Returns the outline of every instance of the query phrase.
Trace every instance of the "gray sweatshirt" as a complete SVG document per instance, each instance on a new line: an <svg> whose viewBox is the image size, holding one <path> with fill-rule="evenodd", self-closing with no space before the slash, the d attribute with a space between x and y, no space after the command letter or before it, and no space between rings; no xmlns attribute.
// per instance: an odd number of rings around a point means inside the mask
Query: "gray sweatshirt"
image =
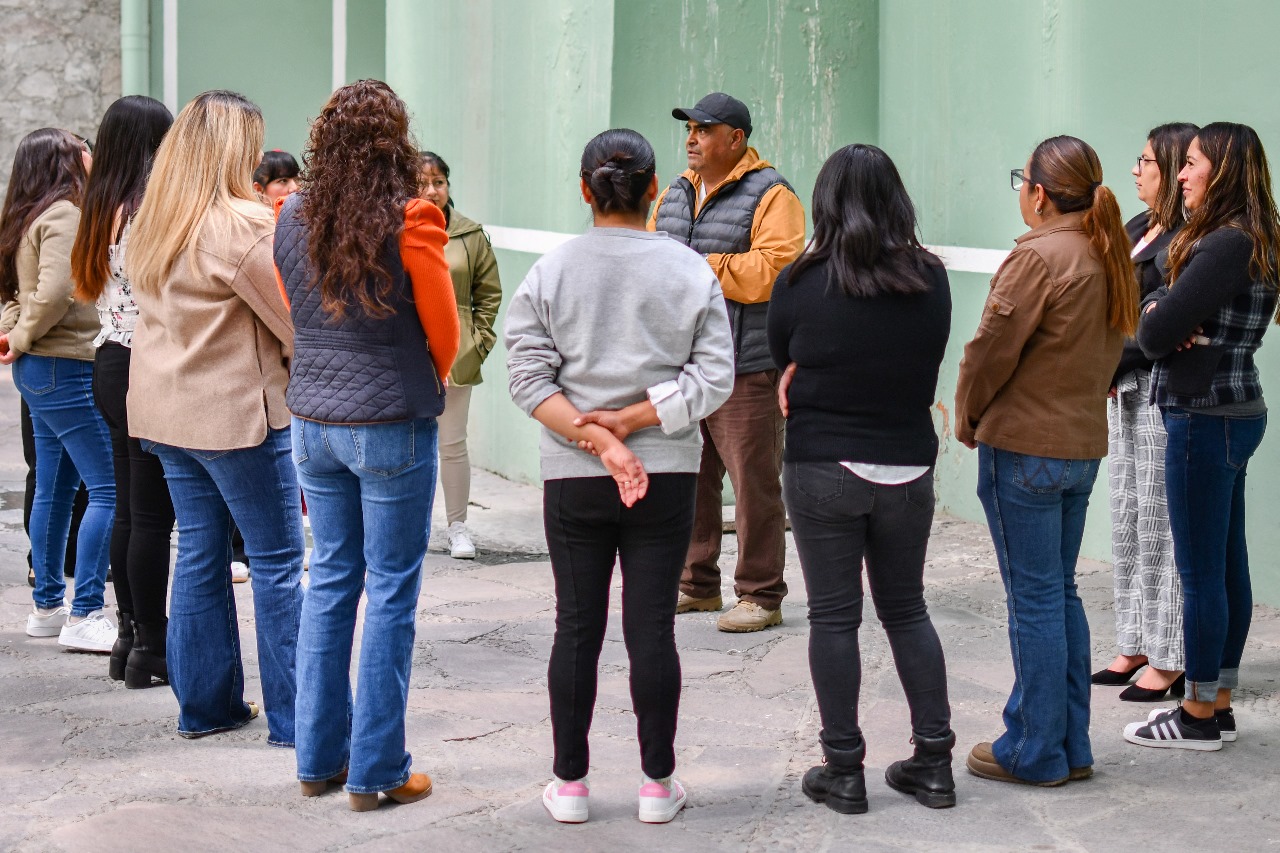
<svg viewBox="0 0 1280 853"><path fill-rule="evenodd" d="M703 257L662 233L616 228L594 228L539 258L508 305L504 333L508 354L509 388L514 401L527 415L559 391L583 413L598 409L618 410L648 397L656 409L662 426L636 431L625 440L649 473L698 472L701 453L700 421L721 406L732 391L734 376L733 348L727 313L719 282ZM608 476L601 461L544 427L541 442L542 479Z"/></svg>

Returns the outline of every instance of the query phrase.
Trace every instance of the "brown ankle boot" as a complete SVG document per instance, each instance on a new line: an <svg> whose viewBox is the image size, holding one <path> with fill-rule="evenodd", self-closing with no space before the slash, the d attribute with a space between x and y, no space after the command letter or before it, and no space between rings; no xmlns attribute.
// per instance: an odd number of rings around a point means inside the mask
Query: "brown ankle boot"
<svg viewBox="0 0 1280 853"><path fill-rule="evenodd" d="M412 773L408 781L400 787L382 792L389 798L397 803L406 804L417 802L429 796L432 791L432 782L428 774L418 773ZM349 797L351 810L359 812L375 810L380 804L379 793L364 794L350 793Z"/></svg>

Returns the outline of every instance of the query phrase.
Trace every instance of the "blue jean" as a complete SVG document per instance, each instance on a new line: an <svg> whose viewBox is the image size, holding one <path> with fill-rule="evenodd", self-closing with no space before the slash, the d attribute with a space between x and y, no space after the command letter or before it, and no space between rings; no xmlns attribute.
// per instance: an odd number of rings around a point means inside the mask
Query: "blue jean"
<svg viewBox="0 0 1280 853"><path fill-rule="evenodd" d="M1266 429L1266 413L1250 417L1220 417L1167 407L1163 412L1168 438L1166 449L1166 478L1169 514L1175 560L1183 588L1183 622L1187 699L1214 702L1218 690L1238 687L1238 671L1250 625L1253 605L1245 529L1245 487L1247 463L1260 444Z"/></svg>
<svg viewBox="0 0 1280 853"><path fill-rule="evenodd" d="M109 431L95 404L92 389L93 363L74 359L26 354L13 363L12 374L16 386L31 412L36 448L36 487L30 522L30 535L36 584L32 597L37 608L51 608L63 605L65 592L64 562L71 520L73 501L83 479L90 497L78 534L72 615L79 617L103 608L110 539L115 513L115 484Z"/></svg>
<svg viewBox="0 0 1280 853"><path fill-rule="evenodd" d="M179 704L179 733L197 735L237 728L252 719L243 696L243 675L236 607L230 570L232 519L241 530L253 565L252 580L259 666L269 743L278 746L294 745L295 659L302 594L301 579L304 545L300 499L294 467L289 456L289 429L272 430L258 447L220 451L184 449L143 439L143 448L161 458L178 522L178 555L173 574L167 641L169 680Z"/></svg>
<svg viewBox="0 0 1280 853"><path fill-rule="evenodd" d="M405 717L415 634L415 617L436 482L437 426L435 419L354 425L328 424L293 418L293 453L308 509L313 536L309 586L303 604L298 653L297 742L298 778L303 781L325 781L348 768L347 789L353 793L374 793L399 787L409 781L411 758L405 747ZM350 672L357 608L363 591L367 596L357 684L353 701Z"/></svg>
<svg viewBox="0 0 1280 853"><path fill-rule="evenodd" d="M979 445L978 495L985 510L1007 596L1009 632L1015 679L1003 716L1006 731L993 743L993 753L1000 766L1019 778L1037 783L1067 778L1070 769L1093 765L1089 736L1090 670L1089 628L1075 580L1075 570L1081 544L1089 498L1098 472L1099 459L1067 460L1021 454L983 445Z"/></svg>

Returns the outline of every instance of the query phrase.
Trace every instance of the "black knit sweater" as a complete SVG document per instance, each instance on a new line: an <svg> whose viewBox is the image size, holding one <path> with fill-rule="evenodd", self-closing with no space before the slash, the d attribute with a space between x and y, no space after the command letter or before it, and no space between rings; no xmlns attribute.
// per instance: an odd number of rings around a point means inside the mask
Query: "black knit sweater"
<svg viewBox="0 0 1280 853"><path fill-rule="evenodd" d="M922 270L932 289L923 295L854 298L827 284L828 266L824 263L807 268L792 282L789 267L783 270L773 290L767 323L770 352L780 371L794 361L798 367L790 388L785 451L786 461L844 461L898 465L933 465L939 448L931 413L950 328L951 299L947 274L936 258L923 254Z"/></svg>

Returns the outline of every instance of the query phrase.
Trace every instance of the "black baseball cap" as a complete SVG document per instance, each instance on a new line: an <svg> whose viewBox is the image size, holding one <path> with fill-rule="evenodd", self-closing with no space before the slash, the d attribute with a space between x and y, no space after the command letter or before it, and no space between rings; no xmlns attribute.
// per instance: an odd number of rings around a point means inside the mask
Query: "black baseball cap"
<svg viewBox="0 0 1280 853"><path fill-rule="evenodd" d="M693 108L676 108L672 110L672 117L682 121L692 121L702 124L725 124L735 129L741 129L749 137L752 130L751 118L747 106L739 100L725 93L716 92L704 96Z"/></svg>

